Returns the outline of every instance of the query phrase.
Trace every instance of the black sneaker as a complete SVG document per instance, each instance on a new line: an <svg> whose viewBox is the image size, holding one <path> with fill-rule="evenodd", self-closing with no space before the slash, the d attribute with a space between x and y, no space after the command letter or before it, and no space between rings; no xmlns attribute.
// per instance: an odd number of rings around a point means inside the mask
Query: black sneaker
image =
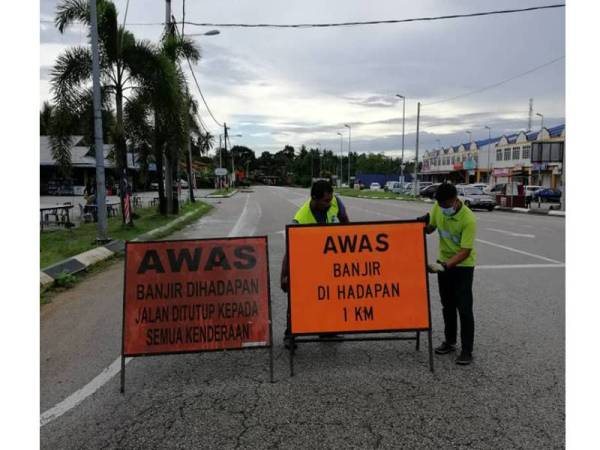
<svg viewBox="0 0 600 450"><path fill-rule="evenodd" d="M435 353L440 355L447 354L456 350L454 345L443 342L441 345L435 348Z"/></svg>
<svg viewBox="0 0 600 450"><path fill-rule="evenodd" d="M456 364L463 365L467 365L471 364L473 358L471 353L469 353L462 351L456 360Z"/></svg>

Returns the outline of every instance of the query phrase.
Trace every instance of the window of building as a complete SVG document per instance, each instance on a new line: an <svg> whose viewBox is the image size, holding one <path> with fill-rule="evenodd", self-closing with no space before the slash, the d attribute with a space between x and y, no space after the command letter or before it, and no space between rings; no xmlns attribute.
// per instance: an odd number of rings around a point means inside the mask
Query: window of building
<svg viewBox="0 0 600 450"><path fill-rule="evenodd" d="M548 142L544 143L542 143L542 161L549 161L550 159L550 152L551 144Z"/></svg>
<svg viewBox="0 0 600 450"><path fill-rule="evenodd" d="M509 148L505 148L504 151L504 160L507 161L511 160L511 149Z"/></svg>
<svg viewBox="0 0 600 450"><path fill-rule="evenodd" d="M502 161L503 157L502 159L502 151L501 149L497 149L496 152L496 160L498 161Z"/></svg>
<svg viewBox="0 0 600 450"><path fill-rule="evenodd" d="M531 147L528 145L527 146L523 146L522 153L522 158L525 159L529 159L530 157L530 151Z"/></svg>
<svg viewBox="0 0 600 450"><path fill-rule="evenodd" d="M550 154L550 161L555 162L562 162L563 152L563 143L561 142L554 142L556 143L551 143Z"/></svg>
<svg viewBox="0 0 600 450"><path fill-rule="evenodd" d="M513 147L512 152L512 159L515 160L519 160L520 158L520 147Z"/></svg>

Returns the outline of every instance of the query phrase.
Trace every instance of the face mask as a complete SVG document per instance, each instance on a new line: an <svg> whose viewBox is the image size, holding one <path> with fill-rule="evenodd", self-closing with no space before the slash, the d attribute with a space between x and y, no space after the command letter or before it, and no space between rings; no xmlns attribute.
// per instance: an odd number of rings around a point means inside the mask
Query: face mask
<svg viewBox="0 0 600 450"><path fill-rule="evenodd" d="M440 208L443 214L447 216L451 216L455 214L456 211L454 207L451 207L447 208Z"/></svg>

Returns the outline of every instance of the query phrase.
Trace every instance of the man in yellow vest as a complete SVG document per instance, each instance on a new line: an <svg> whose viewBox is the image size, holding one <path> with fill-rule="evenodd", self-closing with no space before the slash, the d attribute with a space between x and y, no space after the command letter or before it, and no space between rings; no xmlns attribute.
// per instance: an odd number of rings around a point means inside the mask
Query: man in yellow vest
<svg viewBox="0 0 600 450"><path fill-rule="evenodd" d="M468 366L472 361L474 336L473 294L472 289L474 272L477 256L475 245L477 226L476 215L458 199L456 187L451 184L442 183L435 194L436 201L430 212L419 219L427 223L426 232L430 234L437 230L439 235L439 256L437 262L428 265L428 272L437 274L445 329L445 341L435 349L435 354L447 354L455 351L457 328L457 311L460 319L461 352L455 363Z"/></svg>
<svg viewBox="0 0 600 450"><path fill-rule="evenodd" d="M339 197L333 194L333 189L330 183L325 180L319 180L314 183L311 188L311 198L304 203L296 213L291 223L304 225L309 224L318 224L349 223L349 219L344 205ZM282 290L287 294L289 287L289 279L287 257L287 251L282 262L281 274L280 281ZM284 342L287 349L288 345L290 314L288 308L287 315L287 326L284 335Z"/></svg>

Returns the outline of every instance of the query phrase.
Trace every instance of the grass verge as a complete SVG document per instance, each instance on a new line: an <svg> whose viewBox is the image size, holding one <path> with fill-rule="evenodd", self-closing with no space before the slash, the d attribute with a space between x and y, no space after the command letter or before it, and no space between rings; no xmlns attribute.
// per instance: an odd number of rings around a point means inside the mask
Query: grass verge
<svg viewBox="0 0 600 450"><path fill-rule="evenodd" d="M393 192L364 190L357 190L349 188L336 188L335 192L340 195L352 197L368 198L381 199L390 199L399 200L414 201L418 200L413 196L393 193Z"/></svg>
<svg viewBox="0 0 600 450"><path fill-rule="evenodd" d="M97 228L97 223L87 223L68 230L60 229L40 232L40 268L47 267L67 258L92 249L96 247L95 243ZM130 240L151 230L165 225L174 220L177 216L164 216L158 213L154 207L136 209L136 213L139 217L135 219L133 227L123 225L121 216L108 218L108 234L111 239ZM187 203L181 207L180 216L188 213L192 213L190 217L173 228L163 234L168 235L208 212L212 206L199 200L194 203ZM163 236L157 235L152 238L158 238Z"/></svg>
<svg viewBox="0 0 600 450"><path fill-rule="evenodd" d="M236 189L232 188L222 188L224 189L219 189L210 193L210 194L207 195L227 195L234 191Z"/></svg>

